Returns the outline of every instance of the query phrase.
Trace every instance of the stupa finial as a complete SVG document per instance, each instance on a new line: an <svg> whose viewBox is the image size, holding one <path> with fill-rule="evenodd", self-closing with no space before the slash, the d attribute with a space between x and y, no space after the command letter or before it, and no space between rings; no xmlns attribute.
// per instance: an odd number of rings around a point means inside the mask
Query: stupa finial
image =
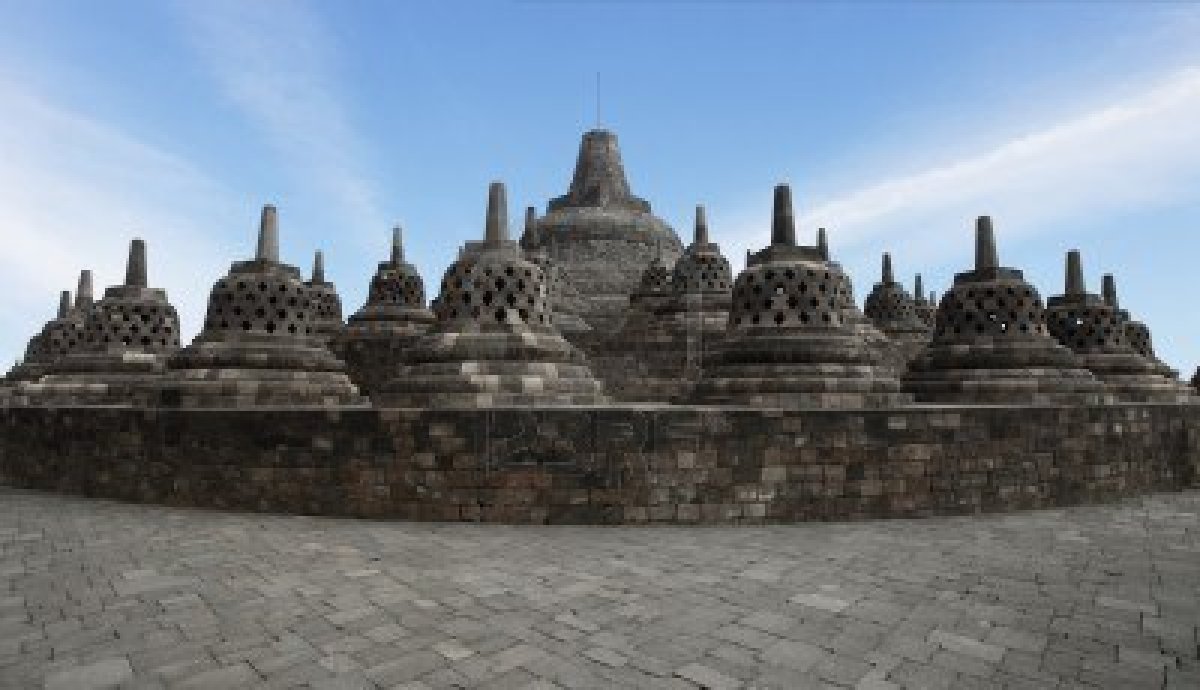
<svg viewBox="0 0 1200 690"><path fill-rule="evenodd" d="M314 260L312 272L311 282L318 284L326 282L325 281L324 258L323 251L317 250L314 256Z"/></svg>
<svg viewBox="0 0 1200 690"><path fill-rule="evenodd" d="M524 229L525 234L531 236L536 232L536 226L537 214L536 207L532 206L527 206L525 210Z"/></svg>
<svg viewBox="0 0 1200 690"><path fill-rule="evenodd" d="M694 239L694 244L699 245L704 245L709 244L709 234L705 206L697 204L695 214Z"/></svg>
<svg viewBox="0 0 1200 690"><path fill-rule="evenodd" d="M68 290L64 290L60 292L60 300L57 315L57 319L63 319L67 317L72 307L72 293Z"/></svg>
<svg viewBox="0 0 1200 690"><path fill-rule="evenodd" d="M399 266L403 261L402 229L400 225L396 224L393 228L393 233L392 240L390 261L393 266Z"/></svg>
<svg viewBox="0 0 1200 690"><path fill-rule="evenodd" d="M999 268L999 263L992 220L990 216L979 216L976 222L976 245L975 270L979 271Z"/></svg>
<svg viewBox="0 0 1200 690"><path fill-rule="evenodd" d="M925 300L925 294L923 288L922 274L918 273L915 275L914 294L915 298L921 301Z"/></svg>
<svg viewBox="0 0 1200 690"><path fill-rule="evenodd" d="M274 262L279 262L279 244L277 210L275 206L268 204L263 207L260 220L260 224L256 254L256 259Z"/></svg>
<svg viewBox="0 0 1200 690"><path fill-rule="evenodd" d="M1104 274L1102 278L1102 290L1104 302L1114 309L1119 309L1119 305L1114 276L1111 274Z"/></svg>
<svg viewBox="0 0 1200 690"><path fill-rule="evenodd" d="M937 295L936 291L932 290L929 293L929 303L932 304L937 305Z"/></svg>
<svg viewBox="0 0 1200 690"><path fill-rule="evenodd" d="M1086 292L1081 263L1081 259L1079 250L1071 250L1067 252L1066 259L1065 295L1082 295Z"/></svg>
<svg viewBox="0 0 1200 690"><path fill-rule="evenodd" d="M147 287L148 283L147 272L146 247L144 239L134 238L130 244L124 285L130 287Z"/></svg>
<svg viewBox="0 0 1200 690"><path fill-rule="evenodd" d="M817 245L819 253L822 259L828 261L830 256L827 233L826 228L820 227L817 232Z"/></svg>
<svg viewBox="0 0 1200 690"><path fill-rule="evenodd" d="M508 226L506 189L503 182L495 181L490 184L487 212L485 236L484 240L485 244L500 244L508 239Z"/></svg>
<svg viewBox="0 0 1200 690"><path fill-rule="evenodd" d="M80 310L85 310L90 309L93 303L93 278L91 270L85 269L81 271L76 292L75 309Z"/></svg>
<svg viewBox="0 0 1200 690"><path fill-rule="evenodd" d="M790 185L783 183L776 186L774 192L771 244L792 246L796 245L795 224L793 212Z"/></svg>
<svg viewBox="0 0 1200 690"><path fill-rule="evenodd" d="M895 282L894 277L892 263L890 253L884 252L882 256L882 282L886 284Z"/></svg>

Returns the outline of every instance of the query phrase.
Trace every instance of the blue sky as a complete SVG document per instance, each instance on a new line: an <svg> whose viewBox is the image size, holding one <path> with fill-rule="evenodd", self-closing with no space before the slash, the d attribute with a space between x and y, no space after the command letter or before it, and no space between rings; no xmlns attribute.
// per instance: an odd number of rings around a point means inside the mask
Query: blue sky
<svg viewBox="0 0 1200 690"><path fill-rule="evenodd" d="M432 290L462 241L481 235L488 181L507 181L512 217L566 190L581 132L596 124L595 73L601 72L601 123L618 133L631 183L687 239L695 203L707 204L712 233L736 267L767 240L772 185L791 181L805 238L828 226L833 255L850 269L860 301L878 277L879 252L891 251L900 277L923 271L927 287L941 291L971 261L973 217L987 212L996 222L1002 264L1022 268L1045 296L1061 293L1064 251L1081 248L1089 287L1098 291L1101 272L1115 271L1123 304L1152 327L1160 355L1189 374L1200 361L1200 320L1190 308L1200 242L1200 5L1166 3L500 2L310 2L197 0L182 2L0 0L0 289L0 361L15 360L83 266L94 269L98 288L120 281L128 239L138 235L149 242L151 284L167 288L190 339L200 324L209 287L233 261L251 255L260 204L279 205L284 259L309 270L314 249L322 248L348 314L361 305L374 263L385 258L392 223L405 226L408 253Z"/></svg>

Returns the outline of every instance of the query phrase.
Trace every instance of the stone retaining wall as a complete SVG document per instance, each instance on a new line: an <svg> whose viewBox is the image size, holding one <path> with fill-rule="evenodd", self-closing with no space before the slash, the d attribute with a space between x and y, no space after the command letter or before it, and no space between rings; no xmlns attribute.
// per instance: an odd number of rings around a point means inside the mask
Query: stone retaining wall
<svg viewBox="0 0 1200 690"><path fill-rule="evenodd" d="M1105 501L1143 492L1176 489L1195 484L1200 468L1200 405L1131 405L1087 407L925 407L872 411L820 410L780 411L727 408L629 406L538 410L144 410L113 408L0 408L0 481L10 485L145 502L314 514L527 523L751 523L975 513Z"/></svg>

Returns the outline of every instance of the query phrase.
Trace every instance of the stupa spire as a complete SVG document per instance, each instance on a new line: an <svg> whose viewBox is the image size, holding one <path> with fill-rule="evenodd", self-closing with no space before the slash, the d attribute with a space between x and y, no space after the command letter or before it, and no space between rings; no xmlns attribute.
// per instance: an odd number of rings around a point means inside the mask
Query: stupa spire
<svg viewBox="0 0 1200 690"><path fill-rule="evenodd" d="M695 213L694 240L694 244L699 245L705 245L710 243L708 227L706 216L706 211L704 205L697 205Z"/></svg>
<svg viewBox="0 0 1200 690"><path fill-rule="evenodd" d="M1102 290L1104 302L1114 309L1119 309L1119 305L1116 288L1114 274L1104 274L1102 278Z"/></svg>
<svg viewBox="0 0 1200 690"><path fill-rule="evenodd" d="M827 233L825 228L822 227L817 230L817 245L819 253L822 259L828 261L830 256Z"/></svg>
<svg viewBox="0 0 1200 690"><path fill-rule="evenodd" d="M311 281L313 283L324 283L325 282L324 260L323 251L317 250L315 253Z"/></svg>
<svg viewBox="0 0 1200 690"><path fill-rule="evenodd" d="M976 223L976 244L975 271L981 271L999 268L999 262L991 216L979 216Z"/></svg>
<svg viewBox="0 0 1200 690"><path fill-rule="evenodd" d="M884 252L882 256L882 282L886 284L895 282L894 277L892 263L890 253Z"/></svg>
<svg viewBox="0 0 1200 690"><path fill-rule="evenodd" d="M508 226L506 189L503 182L495 181L490 184L486 220L484 244L496 245L508 240Z"/></svg>
<svg viewBox="0 0 1200 690"><path fill-rule="evenodd" d="M772 224L772 234L771 245L796 246L795 222L793 211L790 186L786 183L775 186L774 193Z"/></svg>
<svg viewBox="0 0 1200 690"><path fill-rule="evenodd" d="M130 244L125 280L124 285L130 287L147 287L148 283L147 272L146 247L144 240L135 237Z"/></svg>
<svg viewBox="0 0 1200 690"><path fill-rule="evenodd" d="M1069 296L1076 295L1082 295L1086 292L1081 263L1080 251L1076 250L1069 250L1066 256L1066 266L1065 287L1064 294Z"/></svg>
<svg viewBox="0 0 1200 690"><path fill-rule="evenodd" d="M279 244L277 211L275 206L268 204L262 208L256 254L256 259L274 262L279 262Z"/></svg>
<svg viewBox="0 0 1200 690"><path fill-rule="evenodd" d="M918 273L915 275L914 294L915 298L919 301L925 301L925 294L923 288L922 274Z"/></svg>
<svg viewBox="0 0 1200 690"><path fill-rule="evenodd" d="M60 292L60 300L57 315L57 319L63 319L67 317L72 307L72 293L68 290L64 290Z"/></svg>
<svg viewBox="0 0 1200 690"><path fill-rule="evenodd" d="M403 263L402 227L398 224L393 227L393 231L390 261L392 265L397 266Z"/></svg>
<svg viewBox="0 0 1200 690"><path fill-rule="evenodd" d="M81 271L76 292L75 307L78 310L83 310L90 309L93 303L93 279L91 270L85 269Z"/></svg>
<svg viewBox="0 0 1200 690"><path fill-rule="evenodd" d="M580 146L578 158L570 188L567 196L573 204L603 206L615 201L622 201L630 196L630 189L623 166L616 135L608 130L597 129L584 133Z"/></svg>

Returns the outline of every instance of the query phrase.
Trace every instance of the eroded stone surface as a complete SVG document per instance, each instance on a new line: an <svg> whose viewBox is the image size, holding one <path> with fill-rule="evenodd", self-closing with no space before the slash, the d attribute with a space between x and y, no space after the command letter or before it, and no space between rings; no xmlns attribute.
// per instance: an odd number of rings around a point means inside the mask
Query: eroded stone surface
<svg viewBox="0 0 1200 690"><path fill-rule="evenodd" d="M487 687L694 688L702 685L752 688L1195 688L1200 676L1196 652L1200 602L1200 491L1154 495L1116 505L991 516L746 528L601 528L423 524L250 514L142 506L0 488L0 687Z"/></svg>

